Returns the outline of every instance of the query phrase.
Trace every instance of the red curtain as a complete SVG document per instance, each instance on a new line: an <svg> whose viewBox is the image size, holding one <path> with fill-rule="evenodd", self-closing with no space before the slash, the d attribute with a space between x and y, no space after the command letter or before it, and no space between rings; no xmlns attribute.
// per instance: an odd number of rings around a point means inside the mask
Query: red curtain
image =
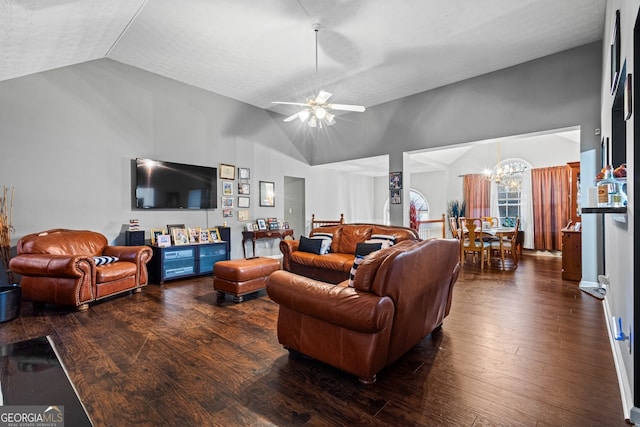
<svg viewBox="0 0 640 427"><path fill-rule="evenodd" d="M465 215L466 217L475 218L480 218L484 216L490 216L490 182L485 175L479 174L469 174L463 176L463 197L466 204Z"/></svg>
<svg viewBox="0 0 640 427"><path fill-rule="evenodd" d="M541 250L562 250L562 236L561 229L567 225L569 214L570 170L569 166L557 166L555 167L532 169L531 173L532 181L532 193L534 236L534 248Z"/></svg>

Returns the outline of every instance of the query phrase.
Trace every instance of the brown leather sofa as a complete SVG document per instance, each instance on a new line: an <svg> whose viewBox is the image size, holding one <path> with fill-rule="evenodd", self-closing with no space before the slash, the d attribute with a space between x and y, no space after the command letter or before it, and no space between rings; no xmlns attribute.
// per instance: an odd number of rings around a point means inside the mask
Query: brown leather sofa
<svg viewBox="0 0 640 427"><path fill-rule="evenodd" d="M380 370L394 362L433 331L440 328L451 307L453 287L459 275L459 242L453 239L433 239L424 241L407 240L368 255L356 271L353 287L347 286L348 281L335 285L301 276L282 270L272 273L267 280L267 293L272 300L280 305L277 328L278 341L293 354L298 352L355 375L365 384L372 384Z"/></svg>
<svg viewBox="0 0 640 427"><path fill-rule="evenodd" d="M22 275L20 283L24 300L42 304L47 303L75 306L79 310L87 309L89 303L115 294L130 291L138 292L149 282L146 265L152 256L152 249L146 246L109 246L106 237L100 233L83 230L53 229L45 232L30 234L21 238L17 244L17 256L11 259L9 266L11 271ZM96 265L96 256L118 257L117 261L102 265Z"/></svg>
<svg viewBox="0 0 640 427"><path fill-rule="evenodd" d="M330 253L322 255L306 252L298 251L300 242L296 240L281 240L280 249L283 255L283 269L304 276L331 283L339 283L349 278L349 274L353 263L357 244L369 240L372 235L389 235L394 237L396 243L406 240L418 241L420 236L414 229L397 226L389 226L374 224L361 224L356 223L320 227L312 229L309 236L319 233L328 233L333 235Z"/></svg>

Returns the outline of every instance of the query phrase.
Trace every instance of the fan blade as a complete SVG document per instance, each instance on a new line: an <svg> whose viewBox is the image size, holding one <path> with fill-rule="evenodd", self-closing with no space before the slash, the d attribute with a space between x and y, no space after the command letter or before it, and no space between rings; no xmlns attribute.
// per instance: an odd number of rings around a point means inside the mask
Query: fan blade
<svg viewBox="0 0 640 427"><path fill-rule="evenodd" d="M363 106L356 105L336 104L328 104L328 108L335 110L349 111L358 112L363 112L367 109Z"/></svg>
<svg viewBox="0 0 640 427"><path fill-rule="evenodd" d="M299 117L300 112L298 112L288 117L283 120L285 122L289 122L294 120Z"/></svg>
<svg viewBox="0 0 640 427"><path fill-rule="evenodd" d="M324 91L321 90L318 94L315 100L315 103L318 104L323 104L327 102L328 100L332 95L331 93Z"/></svg>
<svg viewBox="0 0 640 427"><path fill-rule="evenodd" d="M307 103L291 102L284 102L274 101L271 103L278 104L291 105L304 106L308 106L308 104Z"/></svg>

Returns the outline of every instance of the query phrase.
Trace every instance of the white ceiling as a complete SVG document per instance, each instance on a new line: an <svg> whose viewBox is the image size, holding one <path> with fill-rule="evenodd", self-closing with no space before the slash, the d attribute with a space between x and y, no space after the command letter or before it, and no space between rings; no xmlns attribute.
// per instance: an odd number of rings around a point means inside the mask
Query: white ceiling
<svg viewBox="0 0 640 427"><path fill-rule="evenodd" d="M0 4L0 81L102 58L108 58L256 106L288 115L296 111L294 106L273 106L272 101L301 101L321 89L334 93L333 102L362 104L368 107L602 39L605 9L605 0L307 0L3 0ZM315 72L315 38L312 26L316 21L322 25L319 35L319 71Z"/></svg>

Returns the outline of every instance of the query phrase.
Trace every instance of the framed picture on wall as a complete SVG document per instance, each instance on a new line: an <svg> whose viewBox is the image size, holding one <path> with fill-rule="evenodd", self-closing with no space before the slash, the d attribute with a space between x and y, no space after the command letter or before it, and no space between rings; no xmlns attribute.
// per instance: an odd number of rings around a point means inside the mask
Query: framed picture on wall
<svg viewBox="0 0 640 427"><path fill-rule="evenodd" d="M220 164L219 167L219 174L221 179L235 180L235 166L226 164Z"/></svg>
<svg viewBox="0 0 640 427"><path fill-rule="evenodd" d="M390 190L390 203L393 204L400 204L402 203L401 190Z"/></svg>
<svg viewBox="0 0 640 427"><path fill-rule="evenodd" d="M239 182L238 185L238 194L247 195L251 194L250 193L250 185L249 183L245 183Z"/></svg>
<svg viewBox="0 0 640 427"><path fill-rule="evenodd" d="M233 215L233 210L231 209L223 209L223 217L225 218L232 217Z"/></svg>
<svg viewBox="0 0 640 427"><path fill-rule="evenodd" d="M222 194L225 196L229 196L233 195L233 183L228 181L223 181L222 184Z"/></svg>
<svg viewBox="0 0 640 427"><path fill-rule="evenodd" d="M234 206L233 201L233 197L222 197L222 207L225 208L231 208Z"/></svg>
<svg viewBox="0 0 640 427"><path fill-rule="evenodd" d="M239 196L238 199L238 208L249 208L250 206L250 197L243 196Z"/></svg>
<svg viewBox="0 0 640 427"><path fill-rule="evenodd" d="M238 168L238 175L239 179L243 180L247 180L250 179L250 169L248 168Z"/></svg>
<svg viewBox="0 0 640 427"><path fill-rule="evenodd" d="M259 181L260 206L269 207L275 207L275 186L274 182Z"/></svg>
<svg viewBox="0 0 640 427"><path fill-rule="evenodd" d="M249 217L249 211L247 210L238 210L238 221L247 221Z"/></svg>
<svg viewBox="0 0 640 427"><path fill-rule="evenodd" d="M389 189L392 190L402 189L402 172L393 172L389 173Z"/></svg>

